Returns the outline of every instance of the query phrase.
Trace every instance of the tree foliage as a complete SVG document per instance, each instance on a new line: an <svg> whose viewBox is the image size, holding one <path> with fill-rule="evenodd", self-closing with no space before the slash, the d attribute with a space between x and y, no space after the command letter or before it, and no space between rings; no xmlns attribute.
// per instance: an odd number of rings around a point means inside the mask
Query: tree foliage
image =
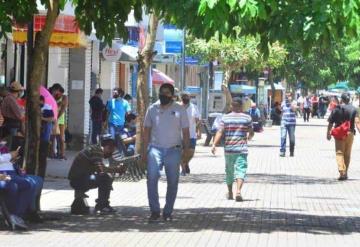
<svg viewBox="0 0 360 247"><path fill-rule="evenodd" d="M233 37L237 35L233 28L238 25L241 29L241 35L256 34L260 34L261 46L263 51L268 51L268 43L279 41L284 44L291 43L297 43L303 50L307 51L315 44L319 44L324 47L328 47L331 40L338 40L345 36L354 37L358 36L360 32L360 21L359 2L355 0L347 0L343 1L331 0L314 1L306 0L293 1L289 0L280 1L276 0L201 0L198 15L193 25L189 26L193 34L201 37L203 33L207 39L211 38L215 32L219 32L227 37ZM181 22L186 24L186 19Z"/></svg>
<svg viewBox="0 0 360 247"><path fill-rule="evenodd" d="M301 47L296 46L295 44L287 46L289 53L283 68L283 75L288 77L289 81L295 82L299 81L304 82L307 87L312 89L319 88L325 88L330 84L340 81L348 80L354 87L360 84L360 42L352 39L344 39L336 42L334 40L331 44L331 49L324 50L322 47L312 47L307 54L303 54Z"/></svg>

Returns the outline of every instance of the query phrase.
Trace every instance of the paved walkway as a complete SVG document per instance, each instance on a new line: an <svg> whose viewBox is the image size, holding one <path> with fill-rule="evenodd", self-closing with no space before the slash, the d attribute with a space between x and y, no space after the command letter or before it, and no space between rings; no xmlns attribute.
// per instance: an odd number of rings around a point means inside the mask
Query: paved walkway
<svg viewBox="0 0 360 247"><path fill-rule="evenodd" d="M245 201L241 203L225 199L226 187L223 183L224 164L222 152L215 156L211 155L209 148L199 147L191 166L192 175L182 178L176 203L175 218L172 223L147 224L148 211L145 180L138 182L115 182L111 200L118 211L117 215L101 216L92 215L84 217L69 215L69 208L73 195L65 179L48 179L42 198L42 206L44 210L60 217L60 221L37 225L31 225L32 231L21 233L0 231L1 247L16 246L97 246L264 246L356 246L360 239L360 156L360 141L357 135L353 151L352 164L349 173L350 180L340 183L335 179L338 175L335 162L334 143L325 140L326 120L313 120L308 124L303 125L300 121L296 131L297 143L295 157L278 157L279 131L277 127L266 129L264 133L257 135L251 143L249 159L249 175L243 193ZM163 206L165 191L165 180L160 185L160 193ZM93 206L97 191L91 191L89 203Z"/></svg>

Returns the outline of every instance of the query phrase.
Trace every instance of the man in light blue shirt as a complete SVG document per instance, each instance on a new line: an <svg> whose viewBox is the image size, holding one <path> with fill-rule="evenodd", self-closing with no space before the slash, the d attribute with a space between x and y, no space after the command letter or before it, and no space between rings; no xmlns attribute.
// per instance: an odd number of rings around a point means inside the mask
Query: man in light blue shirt
<svg viewBox="0 0 360 247"><path fill-rule="evenodd" d="M117 137L121 136L123 129L124 129L125 121L126 114L130 114L131 110L130 106L127 101L122 98L124 96L124 92L123 90L119 88L115 88L113 91L113 98L107 101L106 108L108 115L108 131L111 135L114 140L117 140Z"/></svg>

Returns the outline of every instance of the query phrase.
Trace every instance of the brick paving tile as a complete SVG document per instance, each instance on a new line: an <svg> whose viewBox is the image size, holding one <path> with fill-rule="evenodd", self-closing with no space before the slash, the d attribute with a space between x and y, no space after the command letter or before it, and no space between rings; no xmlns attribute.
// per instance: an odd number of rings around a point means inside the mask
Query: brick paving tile
<svg viewBox="0 0 360 247"><path fill-rule="evenodd" d="M226 186L224 182L224 160L221 148L216 156L210 155L210 148L199 145L194 159L191 164L192 175L180 178L178 197L175 206L173 223L147 224L149 213L147 201L146 181L132 182L115 181L110 203L119 211L114 215L103 215L73 216L69 214L69 207L73 198L73 192L65 179L47 178L42 197L42 208L45 214L58 216L61 220L37 225L30 225L30 232L8 232L2 224L0 230L1 247L32 246L41 247L78 246L95 247L128 246L260 246L357 246L360 239L360 166L360 140L356 135L348 181L340 182L336 180L337 174L333 141L329 142L325 140L326 120L313 120L309 123L303 124L300 119L296 131L296 146L295 157L279 157L279 127L266 128L264 132L255 136L254 140L250 142L250 147L248 177L243 191L244 203L226 200ZM159 184L159 190L162 207L164 205L166 180L162 178ZM89 193L89 203L92 208L98 191L92 189Z"/></svg>

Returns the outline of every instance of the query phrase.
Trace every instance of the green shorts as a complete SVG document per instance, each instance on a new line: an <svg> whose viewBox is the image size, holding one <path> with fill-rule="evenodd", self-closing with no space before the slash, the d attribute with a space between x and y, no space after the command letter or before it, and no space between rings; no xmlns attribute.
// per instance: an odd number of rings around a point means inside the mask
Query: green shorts
<svg viewBox="0 0 360 247"><path fill-rule="evenodd" d="M231 184L233 183L235 179L245 179L246 175L247 167L247 154L225 154L225 161L226 165L225 169L226 175L226 184Z"/></svg>

